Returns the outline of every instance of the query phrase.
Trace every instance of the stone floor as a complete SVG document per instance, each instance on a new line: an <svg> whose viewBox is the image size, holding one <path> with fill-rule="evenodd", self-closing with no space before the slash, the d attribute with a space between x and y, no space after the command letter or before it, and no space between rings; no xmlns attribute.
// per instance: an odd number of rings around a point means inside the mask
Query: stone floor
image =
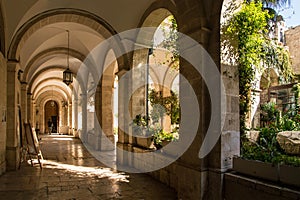
<svg viewBox="0 0 300 200"><path fill-rule="evenodd" d="M89 200L96 199L128 199L132 200L139 199L143 199L156 200L177 199L176 192L145 174L130 174L114 171L106 167L97 160L93 158L80 141L72 137L55 135L51 136L43 136L40 143L44 158L43 163L43 169L40 169L38 163L31 167L27 162L22 163L20 170L6 173L0 177L0 199L20 199L24 200L31 199L65 199L70 200L85 199Z"/></svg>

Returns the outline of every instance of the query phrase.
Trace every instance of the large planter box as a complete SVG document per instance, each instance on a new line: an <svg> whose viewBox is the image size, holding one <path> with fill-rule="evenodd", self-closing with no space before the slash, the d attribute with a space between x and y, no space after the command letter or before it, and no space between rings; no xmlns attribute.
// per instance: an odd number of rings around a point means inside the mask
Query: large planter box
<svg viewBox="0 0 300 200"><path fill-rule="evenodd" d="M138 146L148 149L155 149L154 142L153 143L153 138L151 137L136 137L136 142Z"/></svg>
<svg viewBox="0 0 300 200"><path fill-rule="evenodd" d="M276 181L280 181L278 179L277 173L278 175L278 169L277 165L273 165L269 163L259 162L261 161L248 160L237 157L234 157L233 162L233 170L238 172L244 174L260 178L268 180Z"/></svg>
<svg viewBox="0 0 300 200"><path fill-rule="evenodd" d="M262 161L248 160L237 157L233 157L233 170L243 174L272 181L279 182L290 185L298 187L300 187L300 167L289 166L285 165L274 164L261 162Z"/></svg>
<svg viewBox="0 0 300 200"><path fill-rule="evenodd" d="M283 184L284 183L295 186L300 187L300 167L289 166L285 165L280 165L280 176L279 174L280 180Z"/></svg>

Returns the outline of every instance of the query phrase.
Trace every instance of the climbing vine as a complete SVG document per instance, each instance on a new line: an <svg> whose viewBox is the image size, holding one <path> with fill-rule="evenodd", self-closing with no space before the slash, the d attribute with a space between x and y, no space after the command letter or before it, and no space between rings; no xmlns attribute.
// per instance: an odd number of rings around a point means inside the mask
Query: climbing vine
<svg viewBox="0 0 300 200"><path fill-rule="evenodd" d="M160 64L166 64L173 68L177 70L179 70L179 54L178 35L178 26L176 20L173 15L170 15L161 23L160 28L162 32L163 38L163 39L160 43L155 46L155 48L162 48L167 50L166 55L166 60L162 63Z"/></svg>
<svg viewBox="0 0 300 200"><path fill-rule="evenodd" d="M268 34L269 30L268 23L273 17L263 6L259 1L244 1L241 6L237 4L234 0L225 12L224 17L226 20L222 25L221 29L222 33L222 58L232 63L238 64L239 87L240 107L240 128L242 134L246 129L246 124L245 124L247 113L248 113L251 101L251 87L255 77L255 71L263 72L267 68L275 68L279 70L282 76L282 82L289 82L292 78L292 71L288 51L271 40ZM231 14L238 10L235 14Z"/></svg>
<svg viewBox="0 0 300 200"><path fill-rule="evenodd" d="M179 124L180 118L180 112L179 99L178 94L174 93L176 92L170 91L172 95L165 97L163 97L161 92L155 91L153 88L150 92L149 96L149 100L151 104L152 107L151 118L154 122L158 122L165 114L171 117L171 124Z"/></svg>

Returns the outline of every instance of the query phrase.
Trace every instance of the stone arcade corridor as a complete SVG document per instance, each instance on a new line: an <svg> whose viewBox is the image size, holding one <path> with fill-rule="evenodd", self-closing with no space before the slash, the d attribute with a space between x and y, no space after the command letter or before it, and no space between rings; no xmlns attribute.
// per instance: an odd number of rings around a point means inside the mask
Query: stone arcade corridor
<svg viewBox="0 0 300 200"><path fill-rule="evenodd" d="M91 200L95 199L99 199L103 200L108 199L147 199L151 200L162 199L176 199L176 192L159 182L144 174L129 174L113 171L102 164L97 160L91 156L79 139L68 136L53 135L42 137L41 146L44 158L42 171L37 163L32 167L26 163L22 163L20 170L8 172L0 177L0 199L28 200L33 199L57 199L61 200L68 199L76 200L85 199Z"/></svg>
<svg viewBox="0 0 300 200"><path fill-rule="evenodd" d="M296 191L278 189L278 185L268 185L249 178L232 173L234 157L240 154L239 84L237 67L221 63L220 22L224 20L222 11L231 0L128 0L124 1L86 0L0 0L0 183L0 199L85 199L135 199L164 200L172 199L193 200L230 200L251 199L299 200L300 194ZM30 123L33 129L42 136L41 147L44 157L42 171L37 164L33 167L23 162L19 170L20 154L26 143L24 123ZM130 174L112 171L90 155L105 152L105 157L115 158L119 171L130 169L151 173L143 174ZM149 126L149 115L158 126L150 132L138 125ZM164 35L162 24L174 27ZM153 148L154 136L160 136L156 144L158 148ZM173 141L164 141L171 132ZM64 135L45 135L53 131ZM164 40L169 48L162 48ZM93 150L88 152L84 145ZM175 46L169 45L169 38Z"/></svg>

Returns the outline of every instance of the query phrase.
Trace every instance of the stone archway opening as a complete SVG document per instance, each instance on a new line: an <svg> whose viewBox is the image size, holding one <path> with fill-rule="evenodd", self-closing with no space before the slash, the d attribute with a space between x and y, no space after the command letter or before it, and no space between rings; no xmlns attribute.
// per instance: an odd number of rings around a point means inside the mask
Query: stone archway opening
<svg viewBox="0 0 300 200"><path fill-rule="evenodd" d="M59 131L59 107L56 101L52 100L50 100L46 102L44 110L45 114L44 123L46 124L45 129L46 127L45 133L50 133L48 134L54 133L58 133Z"/></svg>
<svg viewBox="0 0 300 200"><path fill-rule="evenodd" d="M180 93L179 82L179 72L180 68L178 40L178 27L177 22L174 16L170 12L169 15L162 20L153 36L154 45L153 46L153 55L149 57L150 69L150 78L153 82L149 85L150 89L150 95L155 93L160 96L162 104L161 106L164 107L164 113L162 113L160 121L160 125L163 131L170 133L176 134L176 138L177 140L179 135L180 113L180 106L179 97ZM154 110L153 105L152 107L152 113ZM148 101L152 101L149 98Z"/></svg>

